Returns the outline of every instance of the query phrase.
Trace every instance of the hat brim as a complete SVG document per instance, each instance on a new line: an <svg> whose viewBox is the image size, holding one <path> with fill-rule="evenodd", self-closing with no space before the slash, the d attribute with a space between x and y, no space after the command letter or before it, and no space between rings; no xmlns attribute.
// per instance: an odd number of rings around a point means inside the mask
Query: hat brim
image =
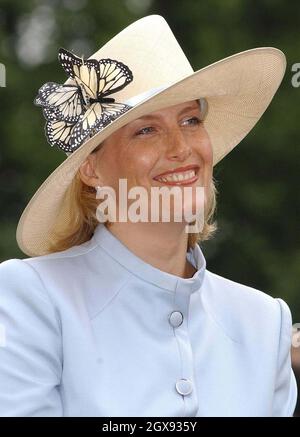
<svg viewBox="0 0 300 437"><path fill-rule="evenodd" d="M224 157L245 137L258 121L269 105L282 80L286 67L286 58L281 50L271 47L261 47L241 52L218 61L203 68L149 97L126 112L88 140L60 164L48 177L39 188L29 202L21 215L17 228L16 235L17 242L21 250L29 256L40 256L48 253L48 247L58 214L68 221L68 212L65 205L64 198L67 189L80 166L97 145L118 129L143 115L181 103L205 97L208 104L208 112L203 123L209 135L213 150L213 165L215 165Z"/></svg>

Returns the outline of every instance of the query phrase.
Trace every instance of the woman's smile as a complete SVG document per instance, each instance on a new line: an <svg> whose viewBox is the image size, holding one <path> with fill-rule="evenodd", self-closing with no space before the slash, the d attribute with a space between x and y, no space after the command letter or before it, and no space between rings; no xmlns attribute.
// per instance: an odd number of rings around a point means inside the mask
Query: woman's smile
<svg viewBox="0 0 300 437"><path fill-rule="evenodd" d="M181 185L185 186L190 185L195 183L198 179L199 167L198 169L194 169L188 170L184 172L175 172L164 175L166 176L154 177L153 179L159 182L164 185L174 185L181 186Z"/></svg>

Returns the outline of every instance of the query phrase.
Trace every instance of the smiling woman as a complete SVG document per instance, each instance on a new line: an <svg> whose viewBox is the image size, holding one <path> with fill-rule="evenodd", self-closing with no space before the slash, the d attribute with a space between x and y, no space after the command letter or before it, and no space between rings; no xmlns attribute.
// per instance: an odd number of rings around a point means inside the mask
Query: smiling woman
<svg viewBox="0 0 300 437"><path fill-rule="evenodd" d="M212 168L247 135L269 105L283 77L286 63L284 53L274 48L257 48L237 54L194 72L165 20L153 14L133 23L87 59L80 58L63 48L59 49L59 59L69 79L64 84L46 83L40 89L34 103L43 108L47 141L67 154L67 158L44 182L23 211L17 230L17 242L28 258L7 260L0 264L0 324L6 340L0 348L0 416L161 416L292 416L296 404L297 388L290 357L292 322L290 310L286 302L257 289L220 276L207 268L201 242L212 237L217 228L213 220L216 206L216 187ZM157 220L140 221L108 219L106 223L98 222L99 191L107 186L116 196L116 207L124 213L134 205L134 198L124 207L119 183L126 180L128 192L177 191L169 206L163 204ZM186 226L194 221L192 216L184 213L193 209L204 215L204 225L200 232L186 233ZM173 206L178 205L183 217L180 221ZM164 213L171 211L170 220L163 221ZM148 211L154 205L145 201Z"/></svg>
<svg viewBox="0 0 300 437"><path fill-rule="evenodd" d="M58 218L48 252L55 252L64 250L74 245L81 244L90 239L99 223L96 214L99 201L96 197L94 188L97 184L112 187L118 196L119 192L119 179L123 178L127 181L128 191L133 187L145 187L150 194L151 187L158 187L162 185L173 186L205 186L205 196L204 225L200 232L188 234L188 249L195 246L196 242L207 240L217 231L217 224L213 219L216 206L216 182L212 174L212 147L207 133L201 120L202 116L198 100L193 104L185 103L161 110L135 120L121 128L96 147L79 169L67 192L66 198L72 219L67 223ZM169 177L170 173L179 177L182 173L182 163L189 169L195 168L198 174L189 181L176 181L160 180L160 176L164 179ZM127 236L130 228L137 238L137 226L131 226L129 220L126 227L122 222L122 227ZM193 190L192 206L185 205L186 210L191 207L195 210L197 199L195 190ZM151 221L143 229L143 233L151 228ZM178 234L178 226L173 228L175 233L174 237L175 241ZM106 225L112 230L112 223L108 218ZM173 202L169 209L173 211ZM168 226L169 231L170 235L172 227ZM159 228L156 223L156 234ZM150 211L152 205L147 205ZM114 229L119 229L115 224Z"/></svg>

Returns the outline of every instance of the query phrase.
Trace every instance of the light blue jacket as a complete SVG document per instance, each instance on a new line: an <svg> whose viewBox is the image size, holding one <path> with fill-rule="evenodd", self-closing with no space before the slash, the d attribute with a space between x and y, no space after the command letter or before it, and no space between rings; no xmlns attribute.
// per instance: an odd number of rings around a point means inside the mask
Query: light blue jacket
<svg viewBox="0 0 300 437"><path fill-rule="evenodd" d="M134 254L100 223L90 241L62 252L24 259L11 259L0 263L0 323L2 327L2 343L0 349L0 416L211 416L292 416L296 404L297 388L290 355L292 323L290 309L284 301L270 296L256 289L232 281L207 270L205 258L199 246L188 252L187 257L198 270L192 278L186 279L164 272L148 264Z"/></svg>

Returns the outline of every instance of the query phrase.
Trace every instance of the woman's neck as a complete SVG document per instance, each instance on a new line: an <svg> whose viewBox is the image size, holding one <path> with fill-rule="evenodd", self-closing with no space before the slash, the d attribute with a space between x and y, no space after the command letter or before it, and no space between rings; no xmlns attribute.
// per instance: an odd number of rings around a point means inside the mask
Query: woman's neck
<svg viewBox="0 0 300 437"><path fill-rule="evenodd" d="M113 222L108 228L110 232L114 235L130 250L137 256L149 264L165 272L184 278L191 278L197 270L192 265L186 258L188 240L188 236L182 223L133 223L129 222L123 223Z"/></svg>

